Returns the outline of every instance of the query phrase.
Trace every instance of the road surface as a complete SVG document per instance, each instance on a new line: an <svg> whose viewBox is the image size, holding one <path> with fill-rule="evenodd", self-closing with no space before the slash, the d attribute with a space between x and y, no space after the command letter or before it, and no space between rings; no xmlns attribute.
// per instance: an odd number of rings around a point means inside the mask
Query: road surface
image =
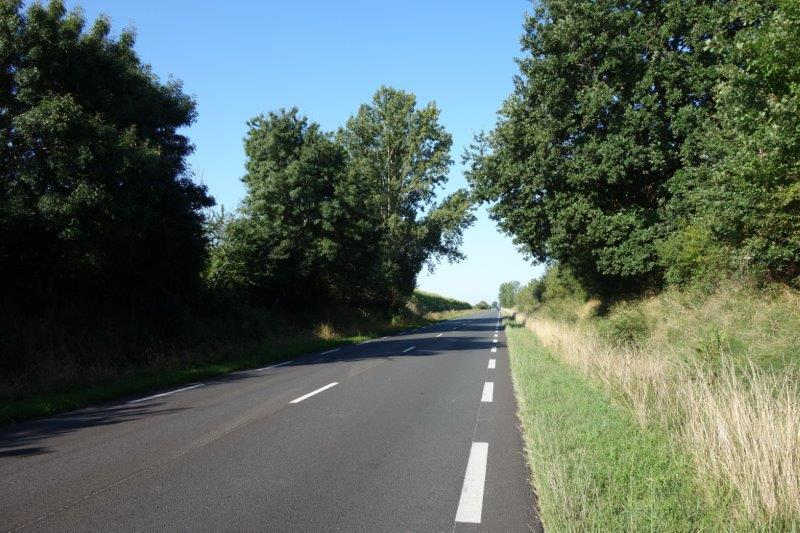
<svg viewBox="0 0 800 533"><path fill-rule="evenodd" d="M371 531L526 531L538 529L518 425L504 334L494 310L462 319L301 358L281 365L248 371L147 396L0 429L0 530L14 530Z"/></svg>

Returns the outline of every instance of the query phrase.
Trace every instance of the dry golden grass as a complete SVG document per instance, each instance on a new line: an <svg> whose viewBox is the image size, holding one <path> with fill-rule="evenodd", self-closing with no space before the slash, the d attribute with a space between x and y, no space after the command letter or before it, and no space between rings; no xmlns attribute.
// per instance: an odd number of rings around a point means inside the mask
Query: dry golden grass
<svg viewBox="0 0 800 533"><path fill-rule="evenodd" d="M322 322L317 325L314 329L314 334L317 338L325 340L331 340L336 338L338 334L334 327L330 323Z"/></svg>
<svg viewBox="0 0 800 533"><path fill-rule="evenodd" d="M709 505L727 506L737 520L768 529L793 529L800 525L800 392L790 351L796 342L792 329L798 316L790 316L800 300L794 292L769 298L745 300L718 293L693 308L674 293L642 301L636 311L647 317L658 317L641 343L617 343L609 341L591 322L581 321L573 323L517 313L516 317L567 363L599 381L632 410L641 425L655 424L667 429L678 444L685 448L694 459L699 486L705 487Z"/></svg>

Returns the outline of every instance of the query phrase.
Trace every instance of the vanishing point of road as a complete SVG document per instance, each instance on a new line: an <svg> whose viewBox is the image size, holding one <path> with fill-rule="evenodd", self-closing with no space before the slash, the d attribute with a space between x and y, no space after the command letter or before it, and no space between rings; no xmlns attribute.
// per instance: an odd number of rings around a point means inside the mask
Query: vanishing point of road
<svg viewBox="0 0 800 533"><path fill-rule="evenodd" d="M388 337L309 355L278 365L245 371L148 396L0 428L0 530L98 531L103 530L283 531L538 531L516 411L504 333L496 312L489 311Z"/></svg>

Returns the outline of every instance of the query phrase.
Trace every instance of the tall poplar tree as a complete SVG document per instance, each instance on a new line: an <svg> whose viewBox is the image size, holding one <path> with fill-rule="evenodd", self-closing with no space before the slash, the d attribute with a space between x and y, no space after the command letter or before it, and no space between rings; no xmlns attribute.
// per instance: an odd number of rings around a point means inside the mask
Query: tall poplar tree
<svg viewBox="0 0 800 533"><path fill-rule="evenodd" d="M381 244L373 276L381 284L390 304L395 305L405 300L413 289L417 275L426 263L431 264L440 258L455 260L462 258L459 248L463 230L472 223L471 201L467 192L460 189L437 203L437 193L447 180L447 175L452 162L450 155L452 138L439 121L440 111L433 102L418 109L414 94L383 86L374 95L371 103L362 105L337 136L349 156L349 171L365 184L366 194L362 199L369 207L370 215L381 230Z"/></svg>

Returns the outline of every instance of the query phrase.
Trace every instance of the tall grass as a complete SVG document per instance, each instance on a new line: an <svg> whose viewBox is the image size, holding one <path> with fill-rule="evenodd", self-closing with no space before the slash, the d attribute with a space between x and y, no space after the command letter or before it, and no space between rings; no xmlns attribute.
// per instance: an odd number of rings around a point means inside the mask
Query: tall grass
<svg viewBox="0 0 800 533"><path fill-rule="evenodd" d="M565 362L600 382L631 410L641 426L661 426L692 456L699 484L704 487L707 504L726 507L733 523L744 529L800 529L800 395L796 362L800 356L798 294L787 290L763 292L732 286L706 297L673 291L637 302L617 305L606 316L567 320L545 310L517 317ZM580 316L583 303L575 302L569 315Z"/></svg>
<svg viewBox="0 0 800 533"><path fill-rule="evenodd" d="M545 528L550 531L676 531L709 530L717 521L717 511L703 508L691 471L691 459L673 447L660 428L641 428L628 410L609 401L608 395L577 370L560 361L529 332L522 328L512 326L507 329L513 379L531 472L538 499L539 515Z"/></svg>

